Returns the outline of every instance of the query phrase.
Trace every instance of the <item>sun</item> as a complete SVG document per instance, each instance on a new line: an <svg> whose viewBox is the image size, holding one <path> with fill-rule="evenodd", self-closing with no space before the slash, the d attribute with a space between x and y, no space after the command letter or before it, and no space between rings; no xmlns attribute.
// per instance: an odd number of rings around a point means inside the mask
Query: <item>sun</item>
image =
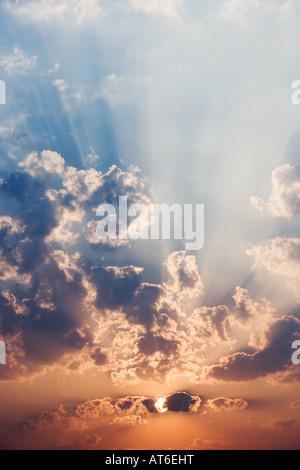
<svg viewBox="0 0 300 470"><path fill-rule="evenodd" d="M166 405L166 398L158 398L155 403L155 407L158 412L160 413L164 413L168 411L168 407Z"/></svg>

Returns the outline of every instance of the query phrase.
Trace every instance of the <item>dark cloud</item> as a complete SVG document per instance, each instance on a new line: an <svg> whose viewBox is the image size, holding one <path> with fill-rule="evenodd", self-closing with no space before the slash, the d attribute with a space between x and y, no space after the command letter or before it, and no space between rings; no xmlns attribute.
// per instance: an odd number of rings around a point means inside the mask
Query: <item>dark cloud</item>
<svg viewBox="0 0 300 470"><path fill-rule="evenodd" d="M145 407L146 407L150 414L151 413L158 413L157 408L156 410L155 404L156 400L153 398L147 398L142 401L142 402Z"/></svg>
<svg viewBox="0 0 300 470"><path fill-rule="evenodd" d="M91 280L96 288L97 292L97 297L96 304L99 309L109 309L126 308L127 305L131 305L135 293L141 282L141 278L140 271L133 267L116 268L98 267L94 267L91 271Z"/></svg>
<svg viewBox="0 0 300 470"><path fill-rule="evenodd" d="M147 415L159 413L156 407L157 398L153 397L139 396L126 396L120 398L115 401L108 397L89 400L82 402L77 405L67 408L61 404L57 409L39 412L18 421L18 426L20 429L34 432L40 432L48 430L78 431L87 429L89 421L97 419L101 417L110 419L109 424L116 426L130 426L144 424L144 419ZM192 396L185 392L179 392L165 397L165 406L169 411L174 412L194 413L199 411L202 401L199 396Z"/></svg>
<svg viewBox="0 0 300 470"><path fill-rule="evenodd" d="M290 360L290 340L299 330L299 322L294 316L276 320L267 304L254 302L245 290L237 288L234 311L225 306L195 308L204 290L195 257L180 251L169 254L165 263L169 277L162 285L144 282L141 267L108 265L102 255L117 249L118 245L107 245L98 241L93 227L96 207L103 202L118 203L119 195L127 195L129 202L149 203L143 180L137 170L132 168L125 172L113 165L105 174L94 169L82 170L66 166L64 159L57 152L47 151L29 154L18 166L18 170L0 179L0 334L7 346L7 366L0 369L0 378L21 374L32 373L48 365L58 364L71 370L80 370L85 366L99 368L109 373L114 384L123 385L149 379L160 383L169 382L178 374L187 376L190 381L201 376L209 348L221 344L233 344L232 327L236 325L245 329L259 317L263 320L263 333L253 332L248 345L254 348L265 347L253 353L239 352L228 356L204 371L211 377L226 380L246 380L285 370ZM171 410L189 411L194 399L182 394L169 399ZM146 402L149 409L154 409L155 405L150 399Z"/></svg>
<svg viewBox="0 0 300 470"><path fill-rule="evenodd" d="M99 366L100 366L106 363L107 359L107 357L100 347L96 347L94 348L93 348L90 356L93 360L96 365Z"/></svg>
<svg viewBox="0 0 300 470"><path fill-rule="evenodd" d="M237 352L222 359L220 363L206 368L205 371L208 376L219 380L230 381L238 381L251 380L284 370L291 366L291 346L296 334L300 334L300 323L298 319L292 316L286 316L279 319L270 327L266 333L266 338L268 345L265 349L251 354L243 352Z"/></svg>
<svg viewBox="0 0 300 470"><path fill-rule="evenodd" d="M202 401L200 397L192 396L185 392L179 392L172 395L167 396L165 400L165 404L169 411L176 412L182 412L186 413L193 412L197 411L200 407Z"/></svg>
<svg viewBox="0 0 300 470"><path fill-rule="evenodd" d="M142 283L135 291L133 296L132 301L129 305L125 305L124 312L134 321L148 325L152 323L154 319L157 315L157 310L156 303L162 295L163 295L164 291L162 287L158 285L154 285L146 283Z"/></svg>
<svg viewBox="0 0 300 470"><path fill-rule="evenodd" d="M146 355L152 355L157 352L160 352L167 356L176 353L178 349L178 344L174 341L166 339L160 336L155 335L149 332L143 337L139 341L138 345L140 352Z"/></svg>
<svg viewBox="0 0 300 470"><path fill-rule="evenodd" d="M18 374L24 365L22 373L36 370L44 365L56 363L64 354L89 349L89 356L97 367L105 365L107 357L101 346L93 343L95 323L90 309L88 283L92 283L96 290L96 300L92 308L100 311L122 309L137 322L147 322L154 313L153 300L159 296L159 288L143 285L140 274L142 269L133 267L93 267L94 260L88 251L89 243L85 229L86 218L92 216L88 211L103 201L128 193L138 201L144 188L142 181L134 172L123 172L115 166L104 175L92 169L87 171L65 166L65 162L58 153L43 150L40 155L33 153L29 155L18 166L22 169L1 177L0 182L0 288L0 334L7 344L8 366L0 369L0 378L6 378L8 369ZM79 228L73 226L74 221L81 223ZM18 349L19 353L18 360L13 352ZM105 250L105 246L99 246L100 251ZM74 244L64 245L65 240Z"/></svg>

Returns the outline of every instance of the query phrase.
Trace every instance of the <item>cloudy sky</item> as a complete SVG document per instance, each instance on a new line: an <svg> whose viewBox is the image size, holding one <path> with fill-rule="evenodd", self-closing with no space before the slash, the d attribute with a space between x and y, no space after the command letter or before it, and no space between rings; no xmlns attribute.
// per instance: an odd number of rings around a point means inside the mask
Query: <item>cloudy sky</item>
<svg viewBox="0 0 300 470"><path fill-rule="evenodd" d="M300 365L292 364L293 342L300 339L300 223L300 107L292 103L292 82L300 79L299 56L299 1L293 0L0 0L0 79L6 83L6 105L0 105L0 339L6 343L6 365L0 365L0 449L299 449L300 413L299 391ZM99 240L96 235L96 207L107 202L117 206L120 196L127 196L129 203L205 204L205 243L202 250L186 252L184 240Z"/></svg>

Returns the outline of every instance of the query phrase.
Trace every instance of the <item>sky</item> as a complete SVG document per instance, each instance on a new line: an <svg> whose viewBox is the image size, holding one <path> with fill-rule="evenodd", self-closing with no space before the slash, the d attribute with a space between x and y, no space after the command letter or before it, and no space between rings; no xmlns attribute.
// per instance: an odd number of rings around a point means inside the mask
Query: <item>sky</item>
<svg viewBox="0 0 300 470"><path fill-rule="evenodd" d="M220 449L299 449L300 413L300 366L292 361L293 342L300 339L300 223L300 106L292 103L293 83L300 79L299 56L299 1L291 0L0 0L0 80L6 83L6 104L0 104L0 340L6 344L6 364L0 364L0 449L78 449L82 450L167 449L203 450ZM187 252L184 240L100 240L96 233L98 205L117 205L123 195L132 204L205 204L205 239L203 249Z"/></svg>

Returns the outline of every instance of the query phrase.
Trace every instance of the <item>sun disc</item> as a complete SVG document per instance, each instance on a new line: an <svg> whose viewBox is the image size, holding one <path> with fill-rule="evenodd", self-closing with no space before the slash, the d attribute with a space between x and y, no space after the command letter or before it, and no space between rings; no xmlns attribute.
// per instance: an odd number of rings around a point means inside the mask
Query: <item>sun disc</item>
<svg viewBox="0 0 300 470"><path fill-rule="evenodd" d="M158 412L160 413L164 413L169 410L168 409L166 405L166 399L164 398L158 398L155 403L155 407Z"/></svg>

